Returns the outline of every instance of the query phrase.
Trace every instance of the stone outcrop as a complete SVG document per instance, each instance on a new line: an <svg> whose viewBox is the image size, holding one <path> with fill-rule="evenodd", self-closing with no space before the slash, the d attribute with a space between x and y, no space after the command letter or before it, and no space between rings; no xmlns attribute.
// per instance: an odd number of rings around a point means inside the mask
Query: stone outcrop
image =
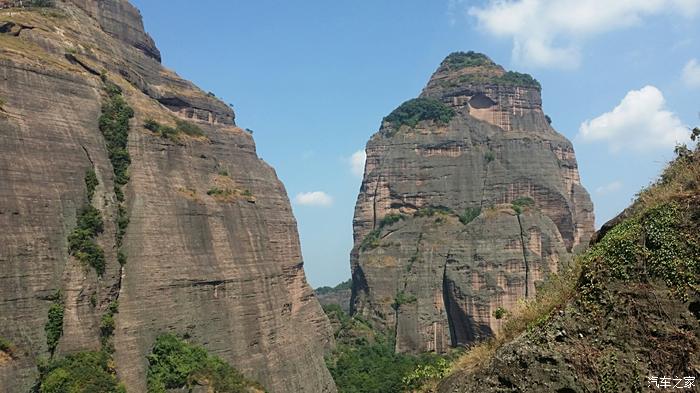
<svg viewBox="0 0 700 393"><path fill-rule="evenodd" d="M353 279L351 310L382 327L396 333L396 350L401 352L444 351L451 346L469 344L492 334L503 322L495 314L512 308L518 300L534 296L538 284L548 274L570 262L572 252L587 243L593 231L593 208L588 194L581 184L573 148L570 142L552 128L542 109L539 83L528 75L506 71L483 55L471 52L451 54L439 67L418 99L405 104L385 119L380 129L368 142L365 172L354 215L354 246L351 256Z"/></svg>
<svg viewBox="0 0 700 393"><path fill-rule="evenodd" d="M0 10L0 59L0 271L0 337L13 344L13 359L0 361L0 393L26 392L37 381L37 359L49 355L45 328L49 308L58 293L64 305L63 330L54 356L100 349L100 319L116 300L119 306L113 338L115 370L130 392L145 392L148 353L157 335L168 332L186 335L263 385L271 392L335 392L335 387L322 357L332 342L330 325L305 278L296 225L285 190L273 169L257 157L252 136L236 126L231 108L160 65L160 53L143 28L139 12L125 0L72 0L57 2L56 8ZM117 84L134 112L128 137L128 149L131 159L123 204L129 219L121 248L117 248L119 207L112 165L98 121L108 82ZM76 225L78 212L90 203L84 177L93 169L99 182L91 201L104 220L104 229L95 241L105 252L106 268L101 276L69 253L67 240ZM169 139L142 127L147 118L172 127L183 121L201 130L201 135L183 135ZM128 259L122 267L117 260Z"/></svg>

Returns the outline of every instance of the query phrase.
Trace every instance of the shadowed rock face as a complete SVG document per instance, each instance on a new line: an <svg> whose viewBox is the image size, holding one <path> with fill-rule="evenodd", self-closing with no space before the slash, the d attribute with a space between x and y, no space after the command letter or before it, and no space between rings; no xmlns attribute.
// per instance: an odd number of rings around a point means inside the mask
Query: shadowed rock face
<svg viewBox="0 0 700 393"><path fill-rule="evenodd" d="M570 261L571 251L587 243L593 231L593 208L588 194L580 183L576 160L571 142L551 128L542 110L539 83L527 75L508 72L481 54L457 54L447 57L430 80L420 97L440 101L456 113L448 123L426 120L413 127L386 122L367 144L367 162L353 222L355 244L351 256L353 279L352 309L383 328L396 331L396 349L401 352L444 351L450 346L468 344L490 335L500 327L501 320L495 318L494 311L500 307L511 309L519 299L534 296L538 282ZM383 217L400 213L405 218L389 225L381 225ZM535 201L516 212L510 203L518 200ZM471 221L457 219L468 209L479 215Z"/></svg>
<svg viewBox="0 0 700 393"><path fill-rule="evenodd" d="M273 392L335 392L335 387L322 358L332 341L330 326L305 279L295 220L285 190L272 168L257 157L253 138L235 125L233 110L160 65L159 52L144 30L138 11L125 0L71 0L50 11L0 10L0 21L10 21L23 29L5 29L13 34L0 34L0 226L0 337L13 342L15 359L0 361L0 392L26 392L36 380L36 358L48 355L45 329L51 296L61 290L65 306L63 330L55 355L100 349L100 320L111 302L119 300L114 339L116 373L132 393L145 391L148 354L157 335L167 332L187 335ZM101 72L123 89L123 96L135 112L128 138L130 180L124 188L129 221L122 249L129 260L122 268L117 261L116 232L117 203L113 171L98 121L105 96ZM102 278L68 254L67 238L76 225L76 213L88 203L84 176L92 168L100 180L91 203L103 214L104 230L97 239L108 261ZM176 119L185 119L202 129L204 136L183 136L173 142L141 127L150 118L173 126ZM234 191L226 197L206 194L215 186Z"/></svg>

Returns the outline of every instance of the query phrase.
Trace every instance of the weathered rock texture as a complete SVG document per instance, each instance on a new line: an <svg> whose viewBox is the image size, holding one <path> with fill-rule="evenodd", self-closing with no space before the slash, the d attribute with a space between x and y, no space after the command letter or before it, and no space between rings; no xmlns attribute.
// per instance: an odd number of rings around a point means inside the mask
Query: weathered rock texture
<svg viewBox="0 0 700 393"><path fill-rule="evenodd" d="M434 121L421 121L414 127L403 125L398 129L387 120L366 145L367 162L353 222L355 244L351 256L353 279L352 310L379 325L396 332L396 349L403 352L444 351L450 346L468 344L492 334L500 325L493 312L500 307L510 309L520 299L533 296L537 285L546 275L569 262L572 251L587 243L593 231L593 209L589 196L581 185L573 148L570 142L551 127L542 110L539 84L527 75L506 72L482 54L453 54L440 65L420 97L438 100L454 110L455 116L446 124ZM516 214L510 203L520 198L531 198L535 204ZM457 219L467 208L481 213L465 225ZM383 227L381 221L390 214L402 214L404 219ZM366 238L379 229L379 239L372 244ZM477 60L477 65L460 65L459 59Z"/></svg>
<svg viewBox="0 0 700 393"><path fill-rule="evenodd" d="M335 392L335 387L322 358L332 339L328 322L305 279L296 226L285 190L272 168L257 157L252 137L235 125L232 109L160 65L160 53L144 30L139 12L125 0L73 0L59 2L54 10L0 10L0 56L0 332L0 337L14 343L14 359L0 361L0 392L26 392L37 378L36 358L48 355L45 328L51 295L61 290L65 304L64 331L55 356L100 348L99 323L110 301L119 300L114 337L116 372L131 392L145 392L147 356L156 337L163 332L186 334L274 392ZM122 269L118 263L115 241L117 207L112 168L97 121L105 95L100 73L121 87L128 103L135 111L127 144L131 156L130 179L124 190L130 219L123 246L128 262ZM106 253L107 267L102 278L67 253L67 238L76 224L76 212L88 203L84 175L92 167L100 180L92 203L102 214L106 228L97 240ZM141 126L148 117L172 126L176 119L186 119L202 128L204 136L165 139ZM206 195L214 186L231 191L230 195Z"/></svg>

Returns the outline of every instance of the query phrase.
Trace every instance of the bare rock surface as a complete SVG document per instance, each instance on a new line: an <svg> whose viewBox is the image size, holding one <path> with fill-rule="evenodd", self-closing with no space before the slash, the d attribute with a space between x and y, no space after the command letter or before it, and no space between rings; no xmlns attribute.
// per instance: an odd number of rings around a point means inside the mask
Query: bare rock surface
<svg viewBox="0 0 700 393"><path fill-rule="evenodd" d="M470 344L491 335L502 323L493 315L498 308L509 309L520 299L534 296L538 284L551 272L570 262L572 252L587 244L593 232L593 207L588 194L581 184L573 147L567 139L552 128L542 109L539 83L528 75L508 72L483 55L471 52L450 55L438 68L420 97L453 113L448 122L422 118L413 125L397 124L390 115L366 145L367 162L353 222L355 245L351 254L351 266L353 274L352 311L396 334L396 350L402 352L445 351L451 346Z"/></svg>
<svg viewBox="0 0 700 393"><path fill-rule="evenodd" d="M0 290L0 337L14 344L14 358L0 362L0 393L26 392L37 381L37 358L49 355L44 327L52 297L60 290L65 306L63 330L55 356L100 348L100 320L112 301L119 301L114 338L116 371L131 393L145 391L148 352L158 334L170 332L188 336L273 392L335 392L335 387L322 357L332 343L330 325L305 278L296 225L286 193L274 170L258 158L251 135L236 126L232 109L164 67L152 39L145 33L139 11L125 0L71 0L57 3L57 9L0 9L0 49ZM117 200L112 167L98 121L105 96L103 76L118 85L135 113L129 133L130 179L124 189L129 220L122 248L128 261L122 268L117 259L116 232ZM91 202L104 219L104 231L96 238L108 261L102 277L69 254L67 239L76 224L77 212L88 204L84 174L92 168L100 181ZM166 139L142 126L147 118L172 126L182 119L200 128L204 134ZM227 191L224 197L208 192L217 187Z"/></svg>

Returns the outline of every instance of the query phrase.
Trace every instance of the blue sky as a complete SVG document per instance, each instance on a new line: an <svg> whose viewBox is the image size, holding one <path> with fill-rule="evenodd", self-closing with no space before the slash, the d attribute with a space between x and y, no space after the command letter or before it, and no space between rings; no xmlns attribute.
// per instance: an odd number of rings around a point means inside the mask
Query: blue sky
<svg viewBox="0 0 700 393"><path fill-rule="evenodd" d="M416 97L442 59L452 51L482 51L507 68L533 74L543 85L543 104L556 129L574 142L583 183L593 196L598 226L628 205L636 192L651 182L671 157L674 141L685 138L684 127L698 125L700 103L700 0L515 0L511 1L357 0L342 2L307 0L303 2L192 0L131 0L143 13L146 27L163 53L163 64L234 106L239 126L253 129L259 155L274 167L287 188L299 226L307 276L312 286L333 285L350 277L349 254L352 244L352 215L361 179L352 169L352 155L361 150L387 114L405 100Z"/></svg>

